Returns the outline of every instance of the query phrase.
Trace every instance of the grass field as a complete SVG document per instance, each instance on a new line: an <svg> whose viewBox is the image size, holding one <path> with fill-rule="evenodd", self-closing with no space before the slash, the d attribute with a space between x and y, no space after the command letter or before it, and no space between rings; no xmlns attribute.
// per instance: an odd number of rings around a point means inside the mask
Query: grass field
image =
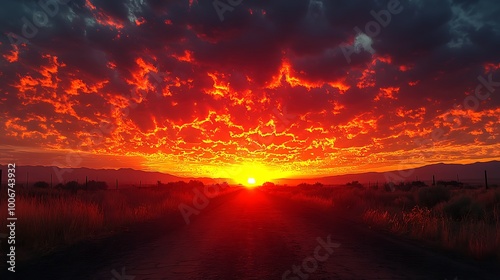
<svg viewBox="0 0 500 280"><path fill-rule="evenodd" d="M73 192L65 190L32 188L28 189L18 189L16 193L16 215L18 219L16 226L16 247L20 258L27 258L45 254L59 248L74 244L80 241L102 235L118 232L123 228L140 222L165 216L171 214L181 214L179 208L180 202L192 206L194 194L192 187L167 185L162 187L158 187L111 190L81 191ZM1 211L0 216L0 228L6 228L7 211ZM223 195L235 190L235 188L222 188L216 196ZM0 204L6 205L6 199L4 195ZM196 186L203 193L203 187Z"/></svg>
<svg viewBox="0 0 500 280"><path fill-rule="evenodd" d="M336 209L347 217L357 220L361 220L368 225L390 231L395 234L410 237L429 245L479 259L487 259L496 258L500 261L500 189L454 189L441 186L413 188L406 191L400 190L393 191L356 188L349 186L327 187L309 185L300 187L287 187L277 186L262 189L269 193L316 206L323 210L330 209Z"/></svg>
<svg viewBox="0 0 500 280"><path fill-rule="evenodd" d="M349 218L362 221L368 225L390 231L395 234L407 236L433 246L470 256L479 259L496 258L500 259L500 189L454 189L441 186L413 188L405 191L401 190L387 191L348 186L328 187L317 185L306 185L298 187L273 186L260 188L266 192L311 205L322 210L335 210ZM16 227L16 244L20 250L20 257L40 255L96 236L118 232L123 228L140 222L176 213L181 214L178 207L180 203L192 205L194 195L192 187L171 185L172 184L161 187L87 191L72 192L65 190L31 188L18 190L16 200L16 213L18 220ZM6 228L7 210L0 213L0 227ZM231 192L236 188L226 188L218 196ZM1 205L4 205L6 197L2 197Z"/></svg>

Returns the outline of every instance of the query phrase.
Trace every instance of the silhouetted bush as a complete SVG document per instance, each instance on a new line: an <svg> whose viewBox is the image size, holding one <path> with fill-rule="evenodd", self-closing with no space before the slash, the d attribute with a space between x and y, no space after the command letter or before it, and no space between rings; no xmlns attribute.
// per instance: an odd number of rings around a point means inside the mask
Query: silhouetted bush
<svg viewBox="0 0 500 280"><path fill-rule="evenodd" d="M387 183L382 186L384 187L380 189L387 192L392 192L396 190L396 185L394 183L390 182L391 183Z"/></svg>
<svg viewBox="0 0 500 280"><path fill-rule="evenodd" d="M34 187L37 188L49 188L50 186L47 182L41 181L37 181L39 182L34 183Z"/></svg>
<svg viewBox="0 0 500 280"><path fill-rule="evenodd" d="M418 198L418 204L425 207L431 208L438 204L442 202L448 201L450 198L450 190L445 187L441 186L436 186L434 187L427 187L419 189L417 194Z"/></svg>
<svg viewBox="0 0 500 280"><path fill-rule="evenodd" d="M457 181L437 181L437 185L447 186L458 187L463 187L463 183L461 183Z"/></svg>
<svg viewBox="0 0 500 280"><path fill-rule="evenodd" d="M407 192L411 190L412 189L412 185L408 183L404 184L406 183L401 183L398 185L396 185L396 189L398 190Z"/></svg>
<svg viewBox="0 0 500 280"><path fill-rule="evenodd" d="M85 190L92 190L90 191L99 190L104 190L108 189L108 186L106 182L101 181L97 181L91 180L92 181L88 181L86 188L84 187Z"/></svg>
<svg viewBox="0 0 500 280"><path fill-rule="evenodd" d="M73 192L77 192L77 191L80 187L81 186L77 183L79 182L73 181L69 181L71 182L67 182L63 187L64 190L72 191Z"/></svg>
<svg viewBox="0 0 500 280"><path fill-rule="evenodd" d="M275 187L275 184L271 182L266 182L262 185L265 187Z"/></svg>
<svg viewBox="0 0 500 280"><path fill-rule="evenodd" d="M417 187L425 187L427 186L424 182L420 181L412 181L411 184L412 186Z"/></svg>
<svg viewBox="0 0 500 280"><path fill-rule="evenodd" d="M171 187L169 188L176 187L187 187L188 185L189 184L183 181L179 181L177 182L170 182L164 185L167 187Z"/></svg>
<svg viewBox="0 0 500 280"><path fill-rule="evenodd" d="M357 188L361 188L364 186L358 182L360 181L353 181L348 183L347 182L347 186L355 187Z"/></svg>
<svg viewBox="0 0 500 280"><path fill-rule="evenodd" d="M446 215L454 220L460 221L468 218L470 219L477 220L481 218L484 212L483 208L479 204L475 202L468 196L462 196L458 198L451 201L444 206L443 210Z"/></svg>
<svg viewBox="0 0 500 280"><path fill-rule="evenodd" d="M204 185L201 181L195 180L191 180L188 182L188 186L191 188L198 187L200 188L201 186L201 188L205 186Z"/></svg>

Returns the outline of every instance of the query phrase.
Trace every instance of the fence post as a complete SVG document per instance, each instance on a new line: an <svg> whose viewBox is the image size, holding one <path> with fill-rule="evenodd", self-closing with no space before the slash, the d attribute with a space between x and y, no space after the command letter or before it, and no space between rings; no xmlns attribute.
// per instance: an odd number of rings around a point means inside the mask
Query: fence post
<svg viewBox="0 0 500 280"><path fill-rule="evenodd" d="M485 188L488 189L488 183L487 176L487 172L488 171L484 170L485 182Z"/></svg>

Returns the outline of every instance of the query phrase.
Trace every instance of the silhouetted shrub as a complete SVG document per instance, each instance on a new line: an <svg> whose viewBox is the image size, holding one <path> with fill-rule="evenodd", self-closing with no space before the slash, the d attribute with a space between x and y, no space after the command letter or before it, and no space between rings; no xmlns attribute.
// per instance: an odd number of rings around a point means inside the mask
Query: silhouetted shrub
<svg viewBox="0 0 500 280"><path fill-rule="evenodd" d="M299 188L309 188L312 186L309 184L305 183L301 183L296 186Z"/></svg>
<svg viewBox="0 0 500 280"><path fill-rule="evenodd" d="M419 205L422 206L426 207L431 208L438 204L442 202L448 201L450 198L450 191L446 187L440 186L436 186L434 187L427 187L419 189L417 195L418 199L417 200Z"/></svg>
<svg viewBox="0 0 500 280"><path fill-rule="evenodd" d="M484 212L481 206L477 203L472 201L472 199L468 196L462 196L458 198L451 201L444 206L443 210L446 215L454 220L460 221L468 218L471 219L476 220L480 219Z"/></svg>
<svg viewBox="0 0 500 280"><path fill-rule="evenodd" d="M165 185L167 187L171 187L169 188L176 187L181 187L181 188L189 186L187 185L189 184L184 181L179 181L177 182L170 182Z"/></svg>
<svg viewBox="0 0 500 280"><path fill-rule="evenodd" d="M360 181L353 181L348 183L347 182L347 186L349 186L357 188L361 188L364 186L358 182Z"/></svg>
<svg viewBox="0 0 500 280"><path fill-rule="evenodd" d="M195 180L191 180L188 182L188 186L191 188L197 187L199 188L203 188L204 186L204 185L201 181Z"/></svg>
<svg viewBox="0 0 500 280"><path fill-rule="evenodd" d="M384 187L380 189L383 191L390 192L394 192L396 189L396 185L394 183L390 182L391 183L387 183L382 186Z"/></svg>
<svg viewBox="0 0 500 280"><path fill-rule="evenodd" d="M79 182L74 181L70 181L65 184L63 188L64 190L68 190L73 192L77 192L77 191L80 187L81 186L77 183Z"/></svg>
<svg viewBox="0 0 500 280"><path fill-rule="evenodd" d="M412 181L411 184L412 186L417 187L425 187L427 186L424 182L420 181Z"/></svg>
<svg viewBox="0 0 500 280"><path fill-rule="evenodd" d="M396 186L397 191L398 190L407 192L411 190L412 189L412 185L407 183L406 184L404 183L400 183L400 184Z"/></svg>
<svg viewBox="0 0 500 280"><path fill-rule="evenodd" d="M262 185L265 187L275 187L275 184L271 182L266 182Z"/></svg>
<svg viewBox="0 0 500 280"><path fill-rule="evenodd" d="M394 201L394 204L402 209L413 209L416 205L412 194L405 194L407 195L402 195L397 197Z"/></svg>
<svg viewBox="0 0 500 280"><path fill-rule="evenodd" d="M447 186L456 187L463 187L463 183L461 183L457 181L437 181L437 185Z"/></svg>
<svg viewBox="0 0 500 280"><path fill-rule="evenodd" d="M34 187L37 188L49 188L50 186L47 182L41 181L37 181L39 182L34 183Z"/></svg>
<svg viewBox="0 0 500 280"><path fill-rule="evenodd" d="M87 185L85 189L88 190L104 190L108 189L108 186L106 182L100 181L96 181L92 180L88 182Z"/></svg>

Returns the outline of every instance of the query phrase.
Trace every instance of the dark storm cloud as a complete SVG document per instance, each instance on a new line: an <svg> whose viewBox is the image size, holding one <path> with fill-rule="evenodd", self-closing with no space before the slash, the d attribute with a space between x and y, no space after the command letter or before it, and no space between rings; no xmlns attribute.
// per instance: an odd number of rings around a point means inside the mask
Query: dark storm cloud
<svg viewBox="0 0 500 280"><path fill-rule="evenodd" d="M220 130L220 135L252 130L272 119L280 123L272 109L285 107L304 122L293 126L297 131L321 127L330 138L338 137L338 147L349 147L351 138L357 139L356 145L368 145L373 137L386 137L412 129L419 133L415 127L421 125L430 130L438 123L439 116L463 102L479 83L476 77L492 75L492 80L499 81L500 2L492 0L462 1L400 1L401 12L393 14L385 26L376 23L374 12L384 18L389 3L399 3L394 0L385 1L247 0L225 12L221 21L212 1L197 0L189 1L133 0L119 1L97 0L74 0L58 5L57 12L48 16L45 25L37 24L34 15L44 10L37 0L5 0L1 11L0 104L9 107L6 117L20 119L3 130L23 130L22 121L31 114L48 118L52 125L37 127L35 120L27 121L24 127L30 131L60 131L56 143L60 147L77 142L75 130L89 131L104 121L115 122L118 108L128 107L128 112L116 136L117 142L135 137L129 126L136 126L139 134L167 127L169 131L168 140L174 142L179 138L189 143L197 143L211 131L189 126L208 118L205 125L224 126L217 122L225 122L228 128ZM491 118L500 101L495 92L476 109ZM369 23L378 24L380 32L370 38L357 34L356 28L364 30ZM398 147L410 145L413 135L401 135L398 142L383 144ZM37 134L23 135L20 131L15 137L0 136L0 140L14 144L14 138L42 137ZM28 38L27 45L12 43L13 34ZM353 46L359 49L347 58L342 46ZM311 137L298 134L295 140L311 143ZM491 120L485 117L484 130L492 131ZM222 120L213 120L213 113L231 116ZM450 137L460 137L459 133L447 128ZM473 141L489 141L486 133ZM38 138L32 143L44 143L50 140ZM160 80L151 77L150 72L158 72Z"/></svg>
<svg viewBox="0 0 500 280"><path fill-rule="evenodd" d="M248 72L264 84L281 65L281 54L285 49L305 76L313 80L322 80L344 74L351 68L368 62L370 54L366 52L351 55L355 63L347 64L338 46L342 43L352 41L356 34L353 28L357 26L363 30L366 23L373 20L370 11L380 11L386 7L386 2L346 1L324 2L320 13L313 16L308 12L310 1L246 1L233 11L224 13L228 20L221 23L211 1L195 1L190 8L188 1L145 1L143 6L139 1L91 1L99 13L105 14L110 19L125 24L122 30L101 26L90 26L85 22L94 16L84 1L72 1L66 6L60 5L60 13L49 19L49 26L40 30L36 37L31 40L37 51L53 52L70 66L78 67L90 74L106 75L103 65L107 60L116 62L120 69L128 69L133 66L136 55L148 51L161 57L167 46L177 52L187 48L192 49L198 62L230 71ZM373 41L372 46L379 55L390 55L396 64L415 64L413 72L415 79L431 77L435 72L478 65L497 58L493 52L500 44L498 22L488 11L497 10L499 4L493 1L480 1L472 6L470 2L458 1L454 5L442 0L432 4L422 1L402 1L403 15L394 15L390 23ZM14 32L21 35L22 17L30 18L29 12L41 10L36 1L9 1L5 4L7 16L2 18L3 33ZM486 21L478 28L465 24L452 24L458 16L454 10L470 9L475 22ZM467 43L457 47L448 46L458 35L467 39ZM128 18L132 16L146 20L143 25L137 26ZM249 8L257 13L265 10L266 16L253 16L248 13ZM2 48L5 52L11 46L2 43ZM171 20L173 25L165 25L164 20ZM70 10L75 14L75 18L69 19ZM158 15L159 10L165 14Z"/></svg>

